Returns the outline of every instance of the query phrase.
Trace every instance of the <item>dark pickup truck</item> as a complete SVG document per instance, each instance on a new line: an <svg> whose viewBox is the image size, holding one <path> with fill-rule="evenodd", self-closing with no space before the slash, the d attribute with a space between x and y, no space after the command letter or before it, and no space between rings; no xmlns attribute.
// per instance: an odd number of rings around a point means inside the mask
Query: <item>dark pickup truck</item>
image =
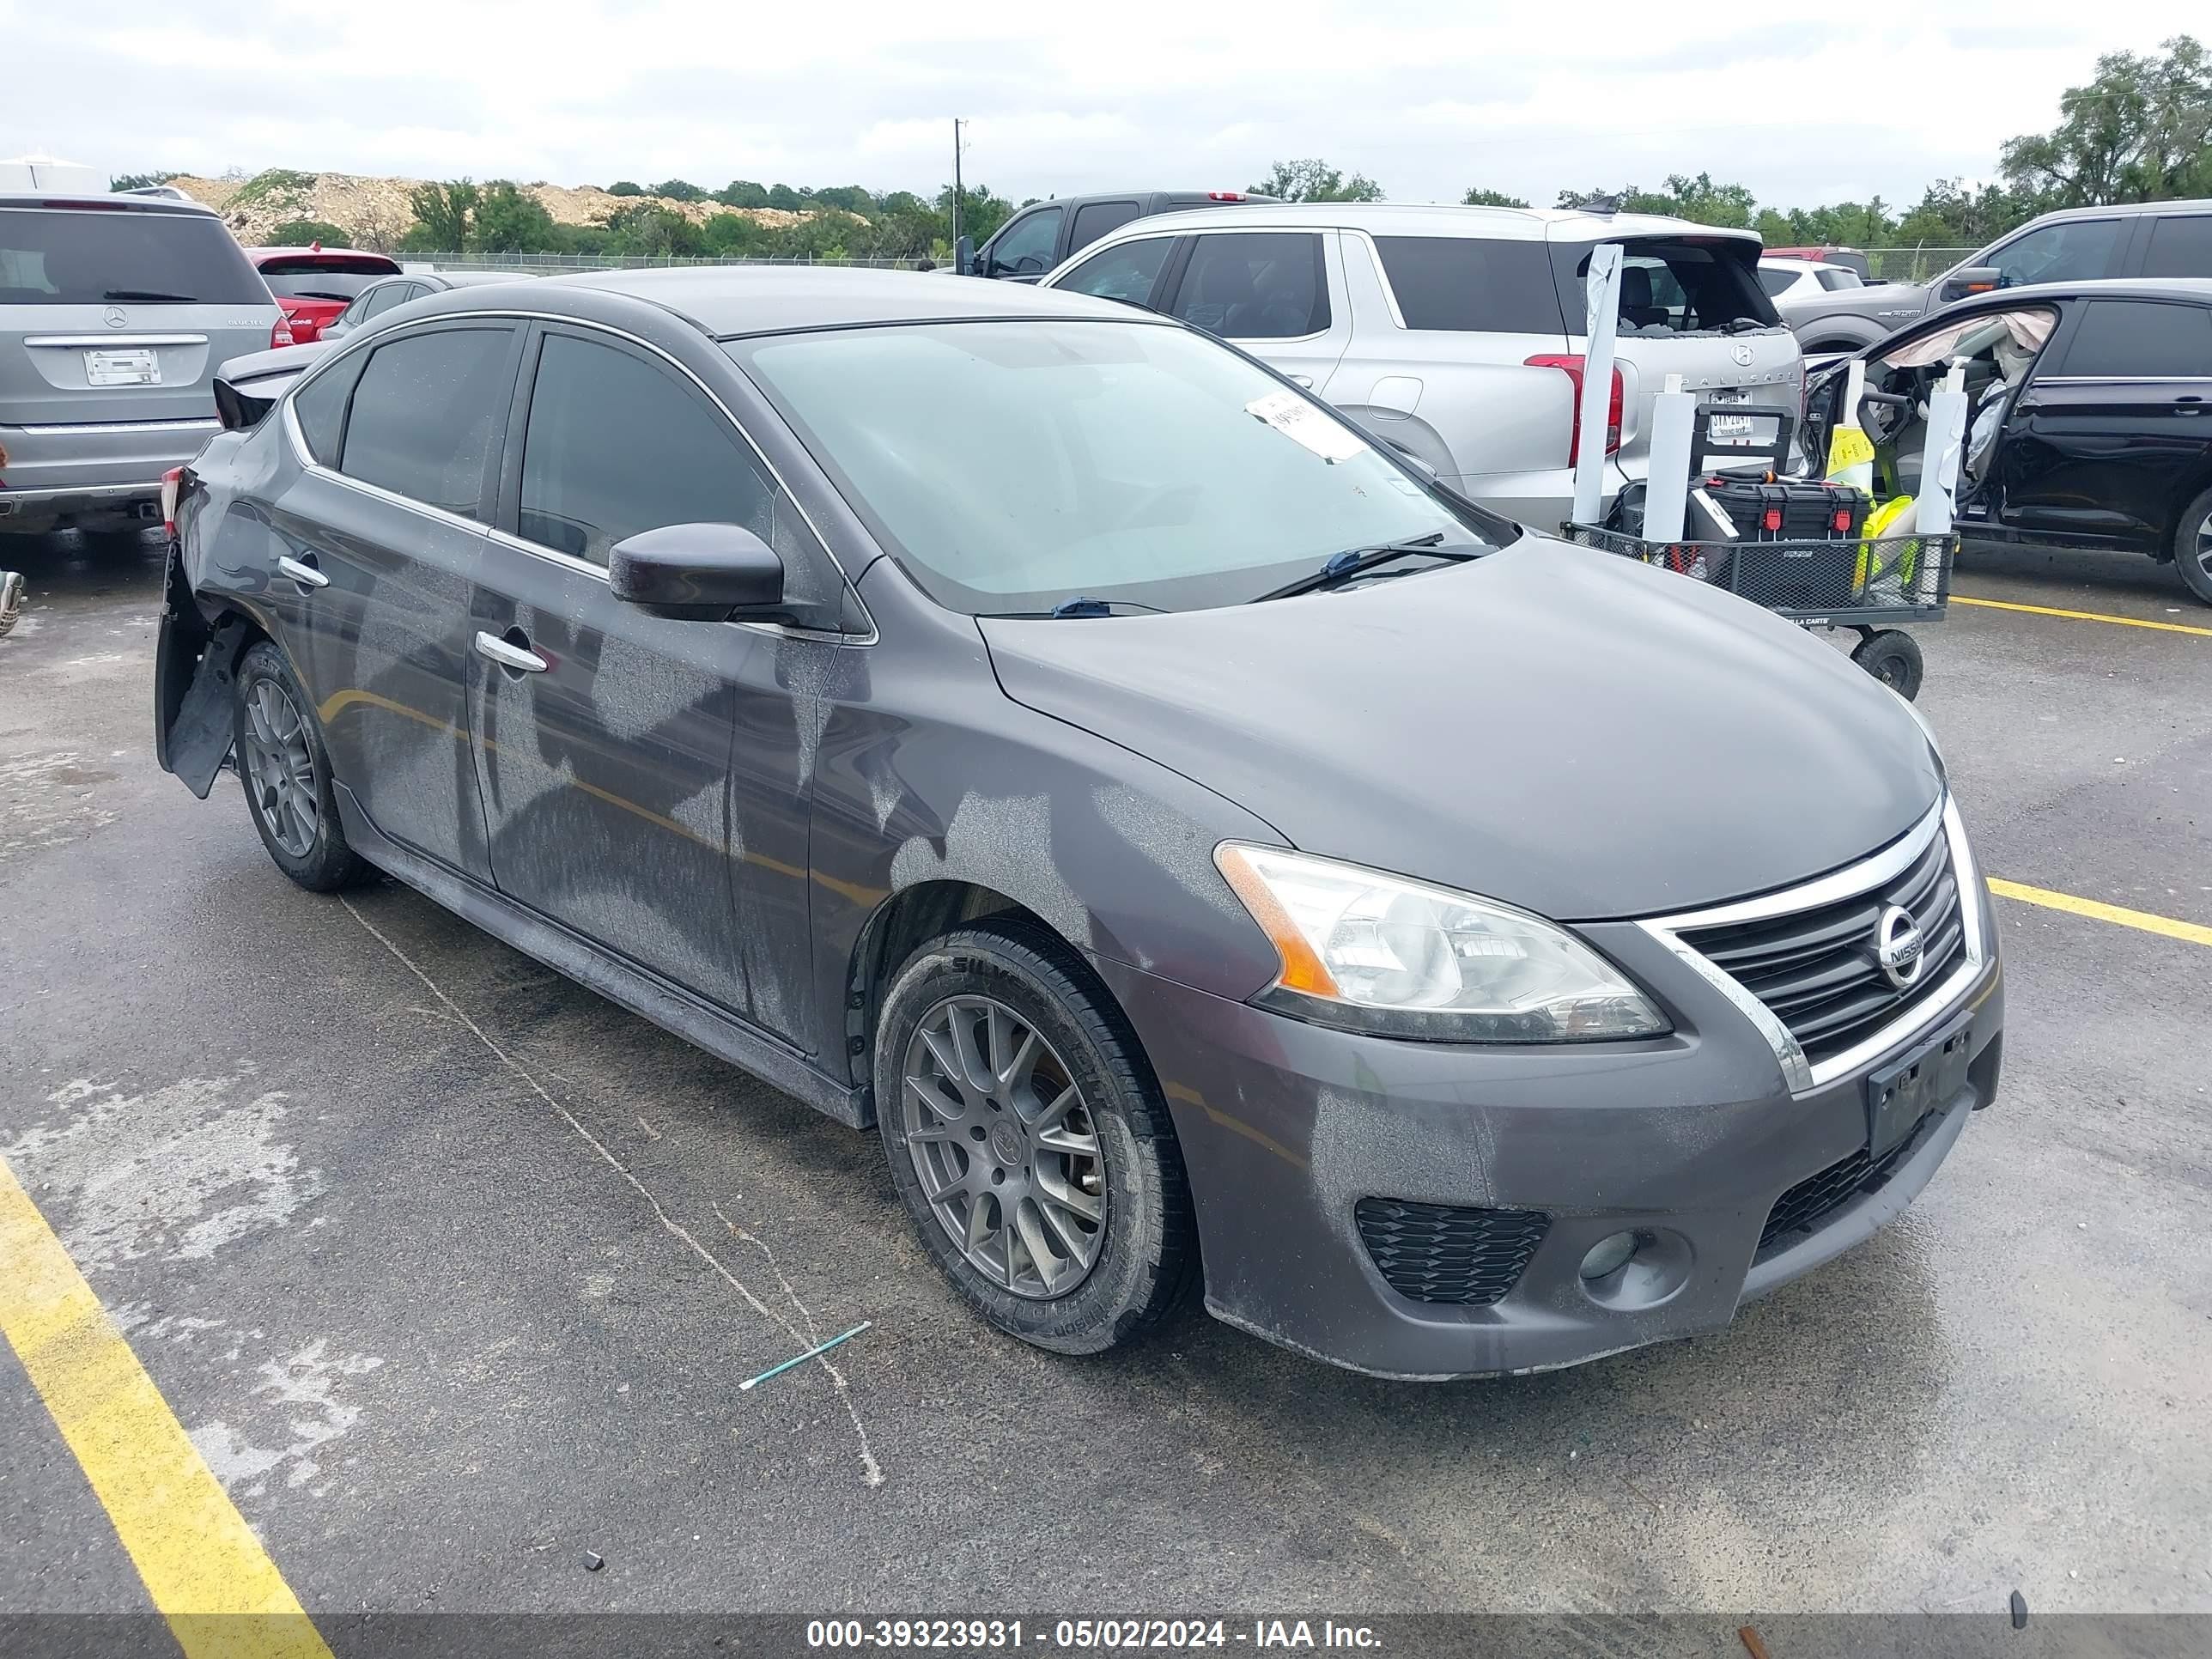
<svg viewBox="0 0 2212 1659"><path fill-rule="evenodd" d="M1034 283L1085 246L1133 220L1168 212L1276 201L1273 197L1247 191L1218 190L1206 191L1151 191L1105 192L1034 203L1017 212L981 246L956 258L955 268L963 275Z"/></svg>
<svg viewBox="0 0 2212 1659"><path fill-rule="evenodd" d="M2212 200L2198 199L2066 210L2038 218L1923 284L1877 283L1777 306L1807 354L1854 351L1878 341L1923 314L1960 299L2018 286L2112 278L2212 277Z"/></svg>

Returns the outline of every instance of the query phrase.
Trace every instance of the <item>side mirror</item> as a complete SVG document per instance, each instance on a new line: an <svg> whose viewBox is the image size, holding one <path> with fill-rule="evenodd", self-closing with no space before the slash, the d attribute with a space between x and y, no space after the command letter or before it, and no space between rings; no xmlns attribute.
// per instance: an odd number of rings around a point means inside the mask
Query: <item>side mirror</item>
<svg viewBox="0 0 2212 1659"><path fill-rule="evenodd" d="M978 274L975 246L972 236L963 234L955 244L953 253L953 267L956 273L963 276L974 276Z"/></svg>
<svg viewBox="0 0 2212 1659"><path fill-rule="evenodd" d="M1943 283L1941 297L1944 303L1993 291L2002 286L2002 272L1995 266L1969 266L1955 271Z"/></svg>
<svg viewBox="0 0 2212 1659"><path fill-rule="evenodd" d="M609 550L609 580L615 598L657 615L683 620L725 620L739 614L768 620L782 613L785 574L780 556L751 531L725 523L690 523L659 527L625 538Z"/></svg>

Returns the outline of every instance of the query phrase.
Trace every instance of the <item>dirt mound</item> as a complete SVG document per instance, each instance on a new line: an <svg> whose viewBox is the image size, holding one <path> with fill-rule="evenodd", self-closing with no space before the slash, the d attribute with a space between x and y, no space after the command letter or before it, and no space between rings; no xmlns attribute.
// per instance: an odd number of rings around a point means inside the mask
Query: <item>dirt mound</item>
<svg viewBox="0 0 2212 1659"><path fill-rule="evenodd" d="M270 169L247 179L214 179L180 175L170 182L217 212L243 244L264 244L276 226L295 220L316 220L341 227L360 247L392 252L415 221L409 194L424 180ZM811 215L773 209L730 209L712 201L686 203L656 196L616 196L597 186L521 185L523 193L542 204L557 223L582 226L605 224L613 213L626 207L651 204L698 223L718 213L736 212L770 229L785 228Z"/></svg>

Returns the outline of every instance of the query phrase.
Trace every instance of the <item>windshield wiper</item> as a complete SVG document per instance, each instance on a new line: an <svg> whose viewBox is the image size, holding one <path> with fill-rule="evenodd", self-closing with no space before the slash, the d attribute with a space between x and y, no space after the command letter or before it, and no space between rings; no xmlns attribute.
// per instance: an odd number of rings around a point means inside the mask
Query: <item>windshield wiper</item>
<svg viewBox="0 0 2212 1659"><path fill-rule="evenodd" d="M102 296L105 301L126 301L153 303L199 303L198 296L162 291L119 289L106 290Z"/></svg>
<svg viewBox="0 0 2212 1659"><path fill-rule="evenodd" d="M1152 614L1164 614L1161 608L1128 600L1108 600L1085 595L1075 595L1060 601L1046 610L981 614L1020 619L1062 619L1110 617L1119 611L1139 611Z"/></svg>
<svg viewBox="0 0 2212 1659"><path fill-rule="evenodd" d="M1317 570L1255 598L1254 603L1292 596L1338 586L1384 563L1411 556L1427 556L1454 562L1476 558L1487 550L1442 548L1444 532L1440 530L1419 538L1344 550L1334 556Z"/></svg>

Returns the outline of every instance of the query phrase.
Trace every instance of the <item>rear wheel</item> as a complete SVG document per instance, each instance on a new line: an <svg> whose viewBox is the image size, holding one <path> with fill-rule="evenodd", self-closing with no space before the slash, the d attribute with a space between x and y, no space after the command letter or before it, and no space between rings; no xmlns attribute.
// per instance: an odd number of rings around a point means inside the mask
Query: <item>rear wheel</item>
<svg viewBox="0 0 2212 1659"><path fill-rule="evenodd" d="M1124 1018L1057 940L1029 926L982 923L926 945L902 967L884 1001L876 1031L874 1082L879 1127L892 1175L928 1255L991 1324L1040 1347L1073 1354L1103 1351L1143 1330L1176 1303L1197 1260L1188 1192L1171 1121Z"/></svg>
<svg viewBox="0 0 2212 1659"><path fill-rule="evenodd" d="M237 672L234 742L250 815L272 860L293 881L312 891L327 891L357 884L372 872L347 844L332 792L327 752L309 700L280 650L264 640L246 651Z"/></svg>
<svg viewBox="0 0 2212 1659"><path fill-rule="evenodd" d="M2212 605L2212 489L2197 496L2185 510L2176 528L2173 550L2174 562L2187 586L2200 601Z"/></svg>
<svg viewBox="0 0 2212 1659"><path fill-rule="evenodd" d="M1923 660L1920 648L1910 635L1899 629L1879 629L1867 635L1851 653L1853 660L1883 684L1907 700L1914 699L1922 683Z"/></svg>

